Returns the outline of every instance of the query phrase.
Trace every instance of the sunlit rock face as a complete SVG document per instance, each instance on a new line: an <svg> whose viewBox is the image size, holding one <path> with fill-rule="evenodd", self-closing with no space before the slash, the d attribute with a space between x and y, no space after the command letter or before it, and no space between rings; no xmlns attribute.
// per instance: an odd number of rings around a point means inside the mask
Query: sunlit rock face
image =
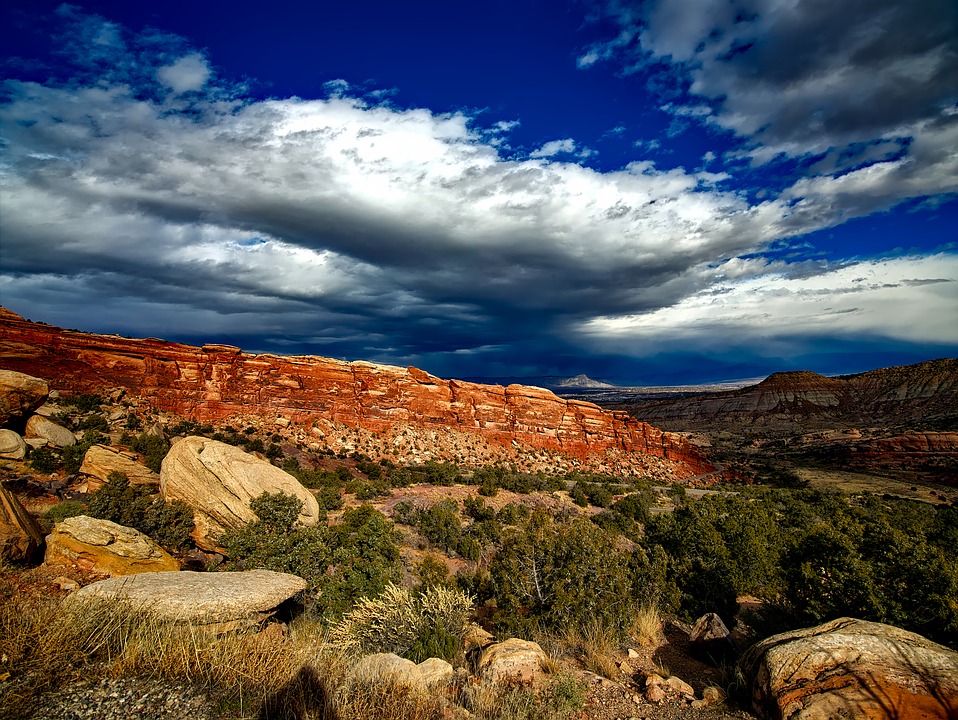
<svg viewBox="0 0 958 720"><path fill-rule="evenodd" d="M421 370L308 356L249 355L232 346L212 345L197 347L153 339L135 339L78 332L30 322L6 311L0 313L0 367L48 378L60 389L78 392L120 387L160 410L203 422L253 416L288 427L312 429L314 438L342 434L343 428L381 437L383 450L398 451L407 447L393 442L397 433L408 430L461 462L508 461L521 457L549 458L557 466L647 474L678 480L713 470L699 450L677 434L665 433L622 412L608 412L591 403L559 398L545 389L518 385L494 386L438 378Z"/></svg>

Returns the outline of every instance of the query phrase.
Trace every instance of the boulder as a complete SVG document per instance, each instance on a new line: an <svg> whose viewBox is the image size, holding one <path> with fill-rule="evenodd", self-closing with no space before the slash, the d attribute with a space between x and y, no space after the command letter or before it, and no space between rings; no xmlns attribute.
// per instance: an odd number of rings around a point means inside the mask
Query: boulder
<svg viewBox="0 0 958 720"><path fill-rule="evenodd" d="M278 606L306 588L306 581L294 575L263 570L242 572L164 572L146 573L123 578L112 578L89 585L70 596L71 601L102 602L112 605L121 602L144 608L164 620L212 626L222 629L256 625L274 613Z"/></svg>
<svg viewBox="0 0 958 720"><path fill-rule="evenodd" d="M56 524L54 531L47 537L46 564L53 566L75 566L83 570L112 577L160 571L177 571L179 566L176 560L147 536L137 530L106 520L82 515L68 518Z"/></svg>
<svg viewBox="0 0 958 720"><path fill-rule="evenodd" d="M483 651L478 664L478 674L493 682L517 682L530 684L542 675L542 663L547 662L547 655L536 642L513 638L503 642L490 645Z"/></svg>
<svg viewBox="0 0 958 720"><path fill-rule="evenodd" d="M376 684L387 682L403 685L414 690L426 692L429 688L449 683L455 674L453 667L447 662L438 658L430 658L417 665L411 661L390 653L378 653L363 657L353 668L352 677L357 682L368 684Z"/></svg>
<svg viewBox="0 0 958 720"><path fill-rule="evenodd" d="M44 380L23 373L7 370L0 370L0 425L6 424L9 420L23 417L33 412L33 410L43 404L49 394L49 387Z"/></svg>
<svg viewBox="0 0 958 720"><path fill-rule="evenodd" d="M79 471L82 474L91 476L103 482L107 481L111 472L120 472L126 475L132 485L149 485L158 486L160 482L160 476L151 470L127 455L102 445L93 445L88 450Z"/></svg>
<svg viewBox="0 0 958 720"><path fill-rule="evenodd" d="M695 622L689 635L690 651L696 658L717 666L737 660L739 655L738 647L732 638L728 629L718 614L714 613L709 613L702 616Z"/></svg>
<svg viewBox="0 0 958 720"><path fill-rule="evenodd" d="M316 526L320 518L319 506L313 495L292 476L269 463L228 444L201 437L188 437L176 443L162 462L160 477L161 494L167 501L180 500L193 509L195 526L193 536L198 548L209 551L216 551L218 538L228 529L237 529L256 519L248 503L265 492L290 494L301 500L304 507L298 521L307 526Z"/></svg>
<svg viewBox="0 0 958 720"><path fill-rule="evenodd" d="M26 422L26 437L41 438L51 444L61 448L67 447L76 443L76 437L71 431L63 427L40 415L34 415Z"/></svg>
<svg viewBox="0 0 958 720"><path fill-rule="evenodd" d="M958 716L958 653L918 635L889 625L841 617L819 626L775 635L751 647L740 660L738 670L749 692L753 709L762 716L791 720L820 720L849 717L865 720L945 720Z"/></svg>
<svg viewBox="0 0 958 720"><path fill-rule="evenodd" d="M0 558L5 561L31 561L44 543L43 534L37 523L21 504L16 497L0 484Z"/></svg>
<svg viewBox="0 0 958 720"><path fill-rule="evenodd" d="M23 459L26 455L27 449L27 445L19 434L11 430L5 429L0 429L0 458L18 460Z"/></svg>

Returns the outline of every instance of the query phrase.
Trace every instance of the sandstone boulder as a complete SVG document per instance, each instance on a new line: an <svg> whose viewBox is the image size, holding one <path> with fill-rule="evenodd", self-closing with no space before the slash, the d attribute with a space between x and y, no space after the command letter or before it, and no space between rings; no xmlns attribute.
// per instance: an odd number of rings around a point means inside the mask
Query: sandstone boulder
<svg viewBox="0 0 958 720"><path fill-rule="evenodd" d="M493 682L517 682L529 684L538 679L542 674L542 665L547 659L546 654L536 642L513 638L503 642L490 645L483 651L478 664L478 673L484 678Z"/></svg>
<svg viewBox="0 0 958 720"><path fill-rule="evenodd" d="M455 675L453 667L447 662L438 658L430 658L417 665L413 662L391 653L378 653L363 657L354 667L352 673L353 680L365 684L375 684L390 682L423 692L432 687L448 683Z"/></svg>
<svg viewBox="0 0 958 720"><path fill-rule="evenodd" d="M71 431L63 427L40 415L34 415L26 422L26 437L41 438L47 441L48 443L62 448L70 446L76 443L76 437Z"/></svg>
<svg viewBox="0 0 958 720"><path fill-rule="evenodd" d="M241 572L163 572L147 573L121 578L113 578L88 585L71 596L71 601L102 602L112 605L121 602L144 608L165 620L226 628L257 624L274 613L278 606L306 588L306 581L294 575L263 570Z"/></svg>
<svg viewBox="0 0 958 720"><path fill-rule="evenodd" d="M106 483L111 472L120 472L126 475L132 485L151 485L158 486L160 482L160 476L151 470L127 455L102 445L92 445L85 455L80 470L81 474L88 475Z"/></svg>
<svg viewBox="0 0 958 720"><path fill-rule="evenodd" d="M49 387L45 381L26 374L8 370L0 370L0 425L6 424L9 420L26 416L36 408L43 404L49 392Z"/></svg>
<svg viewBox="0 0 958 720"><path fill-rule="evenodd" d="M198 547L208 551L216 550L219 537L228 529L239 528L256 519L248 503L265 492L290 494L302 500L304 508L298 519L303 525L315 526L320 520L319 506L313 495L292 476L269 463L228 444L201 437L188 437L176 443L163 461L160 475L161 493L166 500L181 500L193 509L195 526L193 537Z"/></svg>
<svg viewBox="0 0 958 720"><path fill-rule="evenodd" d="M750 693L753 709L764 717L799 720L821 720L850 717L865 720L945 720L958 717L958 653L918 635L889 625L846 618L841 618L819 626L775 635L755 645L745 653L739 663L739 672Z"/></svg>
<svg viewBox="0 0 958 720"><path fill-rule="evenodd" d="M5 561L30 561L44 544L43 533L34 519L24 508L13 494L0 484L0 557Z"/></svg>
<svg viewBox="0 0 958 720"><path fill-rule="evenodd" d="M177 561L147 536L137 530L119 525L113 522L82 515L65 519L56 525L54 531L47 537L46 564L53 566L75 566L85 571L112 576L119 576L162 571L175 571L179 569Z"/></svg>
<svg viewBox="0 0 958 720"><path fill-rule="evenodd" d="M19 434L11 430L3 429L0 432L0 458L18 460L23 459L26 455L27 449L27 445Z"/></svg>

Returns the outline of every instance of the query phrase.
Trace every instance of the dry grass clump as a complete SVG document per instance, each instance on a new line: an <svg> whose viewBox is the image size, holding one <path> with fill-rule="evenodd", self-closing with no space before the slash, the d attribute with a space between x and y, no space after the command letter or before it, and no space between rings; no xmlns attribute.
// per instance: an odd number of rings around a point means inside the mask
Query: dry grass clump
<svg viewBox="0 0 958 720"><path fill-rule="evenodd" d="M659 608L653 605L643 605L636 612L630 625L628 633L633 640L644 647L657 647L664 642L663 622Z"/></svg>
<svg viewBox="0 0 958 720"><path fill-rule="evenodd" d="M294 620L286 634L275 624L258 633L216 633L205 627L171 623L134 606L57 600L29 594L5 585L0 577L0 717L16 720L33 716L45 694L82 678L87 681L120 676L163 678L191 683L209 695L223 718L285 720L447 720L469 710L477 720L559 720L573 715L582 706L583 690L572 677L558 676L541 689L490 686L460 677L445 688L422 694L393 682L359 686L350 681L352 662L342 651L327 642L322 627L302 618ZM424 603L445 615L460 608L461 598L435 595Z"/></svg>
<svg viewBox="0 0 958 720"><path fill-rule="evenodd" d="M317 675L312 683L305 682L313 649L310 643L290 641L279 632L217 634L204 627L165 621L140 608L131 605L78 602L63 603L13 591L0 607L0 677L7 672L9 684L0 695L0 717L28 717L42 693L80 678L131 676L163 677L184 680L204 689L225 708L254 708L281 698L288 704L296 701L294 689L308 684L312 695L320 685ZM322 707L325 693L321 692L308 703Z"/></svg>
<svg viewBox="0 0 958 720"><path fill-rule="evenodd" d="M357 655L379 652L390 652L409 657L418 662L430 657L438 657L451 661L459 659L473 601L471 597L461 591L440 585L429 588L418 594L390 583L381 595L375 598L361 598L357 604L331 631L329 637L330 644L348 654Z"/></svg>
<svg viewBox="0 0 958 720"><path fill-rule="evenodd" d="M544 633L537 636L537 641L552 657L568 656L578 658L585 669L610 679L618 679L621 673L614 655L618 647L620 638L618 632L597 621L593 621L580 625L569 626L560 634Z"/></svg>
<svg viewBox="0 0 958 720"><path fill-rule="evenodd" d="M461 704L478 720L562 720L575 717L585 704L585 690L583 684L570 673L558 673L543 688L531 689L520 684L509 685L495 684L469 684L462 691Z"/></svg>

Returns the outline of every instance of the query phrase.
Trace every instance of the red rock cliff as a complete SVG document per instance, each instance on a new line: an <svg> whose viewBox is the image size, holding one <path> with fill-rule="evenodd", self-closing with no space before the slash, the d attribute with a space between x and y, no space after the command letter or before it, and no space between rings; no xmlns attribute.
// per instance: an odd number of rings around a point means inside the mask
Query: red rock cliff
<svg viewBox="0 0 958 720"><path fill-rule="evenodd" d="M434 430L447 429L477 435L498 446L553 452L580 461L584 467L610 467L602 459L615 454L614 466L628 471L649 467L648 456L664 459L676 478L709 472L713 469L698 449L679 435L663 432L622 412L607 412L592 403L563 399L546 390L522 385L494 386L438 378L421 370L306 356L249 355L235 347L219 345L196 347L153 339L135 339L79 332L31 322L0 308L0 366L46 379L56 388L87 392L109 387L122 387L160 409L199 421L215 421L238 415L281 416L295 423L308 424L320 418L379 433L400 423Z"/></svg>

